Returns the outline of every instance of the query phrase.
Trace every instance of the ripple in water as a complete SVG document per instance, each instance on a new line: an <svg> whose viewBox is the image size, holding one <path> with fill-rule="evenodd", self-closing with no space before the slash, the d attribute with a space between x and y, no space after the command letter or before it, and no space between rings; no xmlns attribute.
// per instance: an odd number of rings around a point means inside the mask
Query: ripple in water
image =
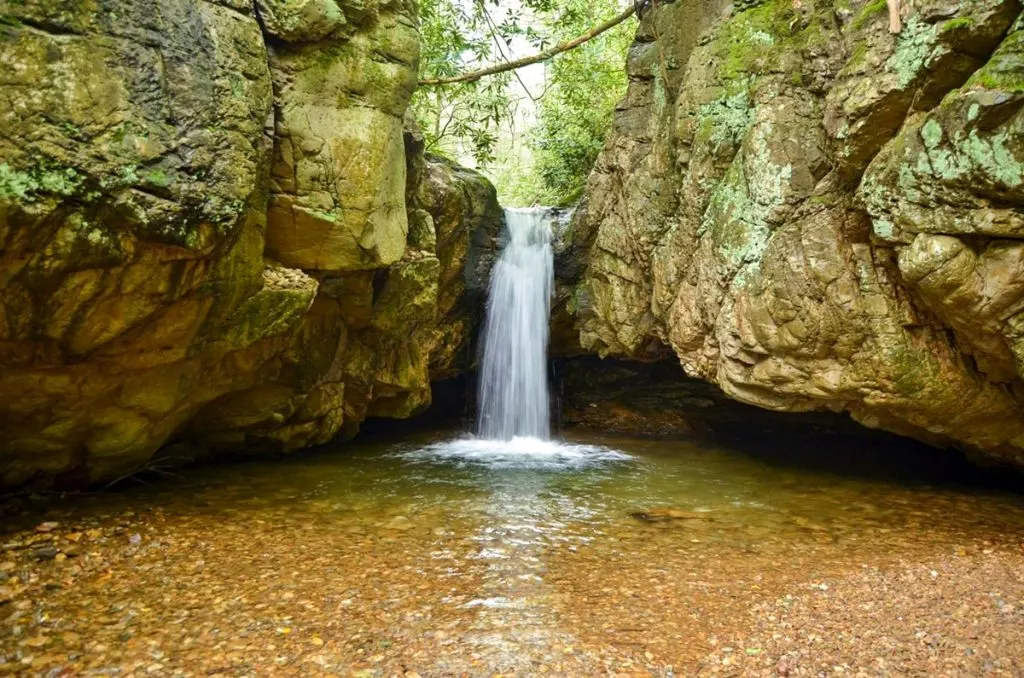
<svg viewBox="0 0 1024 678"><path fill-rule="evenodd" d="M432 462L452 462L462 465L484 466L494 468L557 470L572 470L625 462L634 459L631 455L601 445L569 443L529 437L515 437L507 441L481 439L468 437L433 444L418 448L399 452L398 456L411 461Z"/></svg>

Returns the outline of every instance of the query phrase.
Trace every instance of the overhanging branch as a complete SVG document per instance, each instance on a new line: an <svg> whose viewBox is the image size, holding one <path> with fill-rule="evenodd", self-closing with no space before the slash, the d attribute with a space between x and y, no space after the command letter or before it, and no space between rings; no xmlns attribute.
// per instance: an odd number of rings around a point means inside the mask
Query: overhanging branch
<svg viewBox="0 0 1024 678"><path fill-rule="evenodd" d="M638 5L634 4L628 9L571 41L565 42L542 51L531 56L490 66L474 71L454 76L420 80L418 84L422 86L434 86L476 81L486 76L520 68L547 60L563 52L567 51L585 43L621 23L636 13Z"/></svg>

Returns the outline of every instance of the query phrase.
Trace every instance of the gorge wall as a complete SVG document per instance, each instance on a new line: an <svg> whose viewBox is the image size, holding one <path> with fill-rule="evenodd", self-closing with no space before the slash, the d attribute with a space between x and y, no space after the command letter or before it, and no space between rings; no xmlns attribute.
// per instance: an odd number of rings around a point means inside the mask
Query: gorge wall
<svg viewBox="0 0 1024 678"><path fill-rule="evenodd" d="M294 449L353 434L366 416L408 417L430 403L430 380L466 369L502 218L492 186L480 176L423 154L422 140L402 119L416 80L419 40L411 0L93 0L2 0L0 15L0 485L82 485L127 474L146 464L162 446L178 440L200 450Z"/></svg>
<svg viewBox="0 0 1024 678"><path fill-rule="evenodd" d="M687 375L715 383L733 399L781 411L844 410L860 423L1024 465L1024 82L1024 20L1018 0L903 0L904 30L890 35L885 2L848 0L656 1L645 16L628 60L629 89L559 253L560 293L555 323L559 351L644 360L677 359Z"/></svg>
<svg viewBox="0 0 1024 678"><path fill-rule="evenodd" d="M365 417L410 417L431 403L431 382L467 371L503 219L492 186L481 176L424 153L422 138L403 117L416 80L419 40L412 0L0 0L0 486L82 486L133 472L155 457L254 450L287 451L354 434ZM889 34L884 0L658 0L646 12L628 61L629 89L579 208L556 243L559 286L552 335L557 354L678 362L687 378L709 381L735 400L773 410L846 412L865 425L1023 465L1024 453L1024 25L1019 0L902 0L906 23L900 35ZM693 433L716 394L655 369L641 384L631 371L620 381L644 407L615 413L618 428ZM618 368L583 357L569 383L606 392ZM581 392L574 417L586 425L597 403Z"/></svg>

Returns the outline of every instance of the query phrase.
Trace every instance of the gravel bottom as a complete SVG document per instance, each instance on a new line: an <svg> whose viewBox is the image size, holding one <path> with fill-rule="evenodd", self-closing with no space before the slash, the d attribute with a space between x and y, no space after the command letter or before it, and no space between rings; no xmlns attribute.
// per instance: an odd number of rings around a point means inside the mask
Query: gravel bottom
<svg viewBox="0 0 1024 678"><path fill-rule="evenodd" d="M990 489L878 482L771 466L731 454L623 441L620 446L639 456L626 463L614 460L591 468L497 467L408 458L410 446L336 455L192 469L175 480L46 502L29 498L0 504L0 676L335 676L361 678L460 676L1024 676L1024 497ZM668 447L645 452L644 444Z"/></svg>
<svg viewBox="0 0 1024 678"><path fill-rule="evenodd" d="M986 549L972 557L947 557L924 563L901 562L888 568L866 567L846 576L808 582L781 597L752 604L744 619L747 628L708 640L716 647L698 662L694 671L701 675L742 676L1024 676L1024 553Z"/></svg>
<svg viewBox="0 0 1024 678"><path fill-rule="evenodd" d="M280 514L273 523L258 516L226 516L216 525L194 516L172 518L155 511L8 535L0 559L0 674L53 676L134 675L205 676L492 676L496 675L753 676L939 676L1024 675L1024 544L1011 542L907 547L894 554L863 544L850 553L824 540L809 550L764 546L739 550L701 541L690 531L636 529L601 544L489 561L472 540L437 529L425 534L413 529L353 529L336 535Z"/></svg>

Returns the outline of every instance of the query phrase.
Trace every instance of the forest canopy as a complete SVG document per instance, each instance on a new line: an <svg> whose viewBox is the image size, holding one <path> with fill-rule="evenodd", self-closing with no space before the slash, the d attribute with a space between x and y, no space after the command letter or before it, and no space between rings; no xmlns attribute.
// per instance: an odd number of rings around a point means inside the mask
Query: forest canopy
<svg viewBox="0 0 1024 678"><path fill-rule="evenodd" d="M579 197L611 123L615 106L625 93L625 55L636 29L636 18L630 17L582 44L549 59L542 66L496 73L468 82L419 87L411 107L424 133L428 150L471 163L487 173L497 185L502 202L510 206L536 204L569 205ZM621 0L521 0L514 2L492 0L420 0L422 41L420 81L453 77L490 65L506 63L582 36L630 7Z"/></svg>

